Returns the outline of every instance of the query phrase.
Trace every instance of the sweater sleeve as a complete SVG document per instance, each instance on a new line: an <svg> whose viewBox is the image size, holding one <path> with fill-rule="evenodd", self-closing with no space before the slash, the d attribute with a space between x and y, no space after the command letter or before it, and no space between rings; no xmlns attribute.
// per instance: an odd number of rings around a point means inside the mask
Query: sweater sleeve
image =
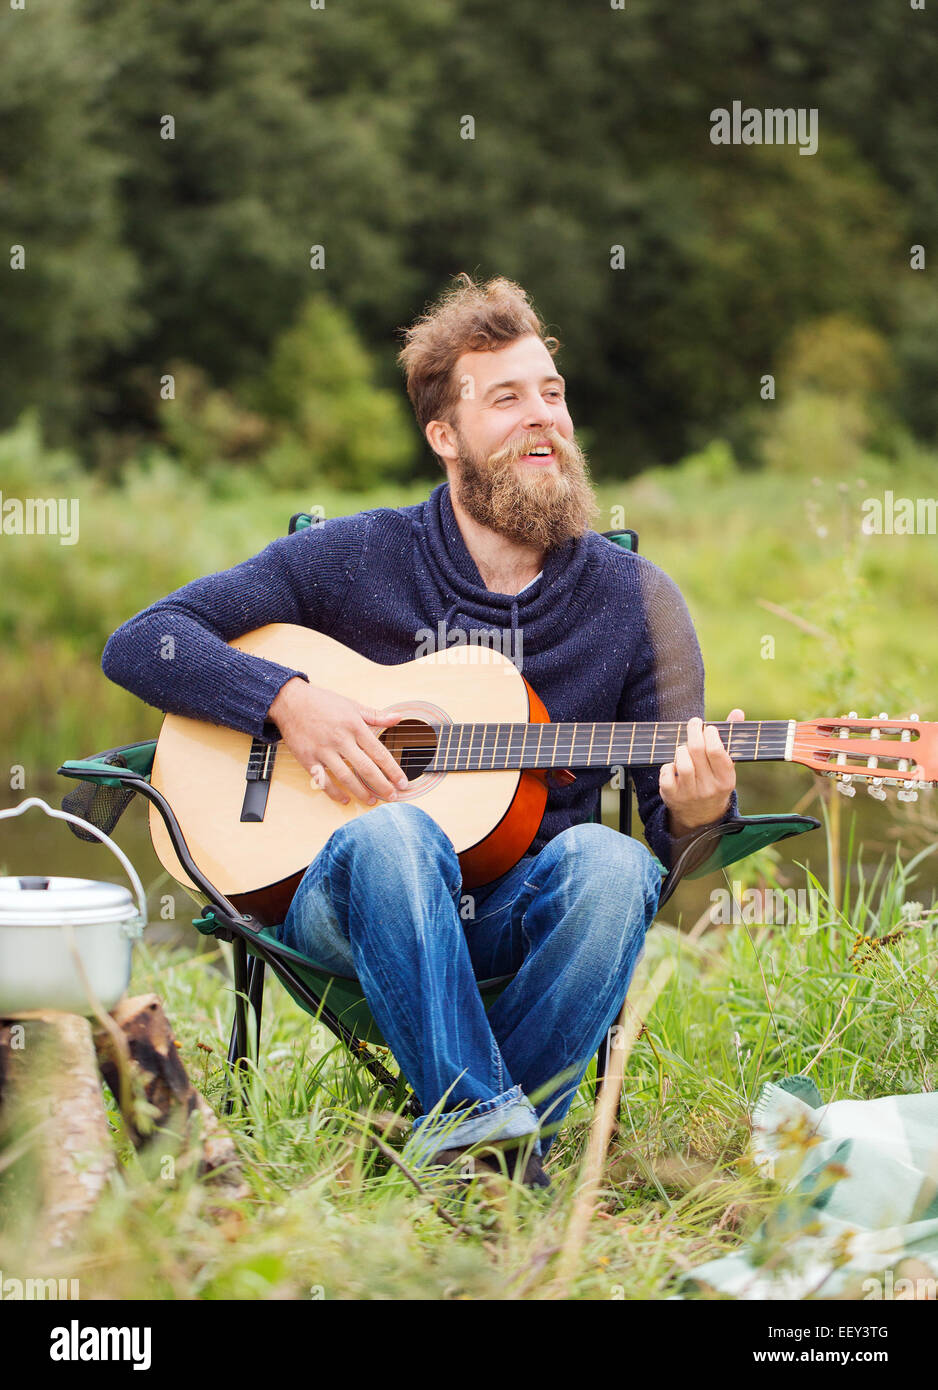
<svg viewBox="0 0 938 1390"><path fill-rule="evenodd" d="M637 649L628 673L617 716L622 721L684 721L696 715L704 718L704 669L699 644L687 605L674 582L662 571L647 562L638 568L643 618ZM632 776L647 842L667 869L691 837L677 839L670 834L667 809L658 792L659 767L633 770ZM735 790L722 820L739 815Z"/></svg>
<svg viewBox="0 0 938 1390"><path fill-rule="evenodd" d="M227 726L269 741L278 734L267 718L268 709L282 686L295 675L308 680L305 673L227 646L230 641L270 622L285 622L325 630L345 599L364 551L364 523L361 517L331 519L294 535L277 539L253 557L225 570L197 579L156 602L121 625L108 639L101 658L105 676L162 711Z"/></svg>

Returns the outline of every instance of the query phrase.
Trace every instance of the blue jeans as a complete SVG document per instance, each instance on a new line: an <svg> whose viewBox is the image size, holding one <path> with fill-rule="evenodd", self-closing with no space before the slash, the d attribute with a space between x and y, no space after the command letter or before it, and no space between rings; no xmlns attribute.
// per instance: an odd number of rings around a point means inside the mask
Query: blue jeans
<svg viewBox="0 0 938 1390"><path fill-rule="evenodd" d="M460 866L452 841L426 812L410 803L383 803L336 830L305 872L280 932L280 939L331 973L358 979L373 1015L423 1109L406 1153L413 1162L427 1161L437 1149L529 1136L534 1149L544 1155L560 1126L590 1060L620 1010L657 906L662 876L655 860L641 843L598 823L570 826L496 880L463 897ZM476 981L514 975L487 1014Z"/></svg>

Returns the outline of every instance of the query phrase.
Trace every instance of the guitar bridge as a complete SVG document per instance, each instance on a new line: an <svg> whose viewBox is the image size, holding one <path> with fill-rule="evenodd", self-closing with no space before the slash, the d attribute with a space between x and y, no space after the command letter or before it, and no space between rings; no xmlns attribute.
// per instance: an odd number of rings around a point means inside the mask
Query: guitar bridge
<svg viewBox="0 0 938 1390"><path fill-rule="evenodd" d="M239 821L258 823L264 819L277 748L276 743L266 743L256 737L251 744L245 777L246 787Z"/></svg>

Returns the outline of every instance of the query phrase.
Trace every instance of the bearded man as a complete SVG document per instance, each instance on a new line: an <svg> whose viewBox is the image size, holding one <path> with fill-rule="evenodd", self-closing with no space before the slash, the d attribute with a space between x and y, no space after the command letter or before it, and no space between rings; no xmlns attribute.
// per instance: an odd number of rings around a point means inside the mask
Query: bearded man
<svg viewBox="0 0 938 1390"><path fill-rule="evenodd" d="M516 1173L532 1186L549 1184L542 1163L590 1061L621 1007L656 909L661 879L654 857L643 844L589 819L610 769L591 769L551 786L541 826L527 853L511 870L472 893L472 912L463 914L461 869L452 841L406 792L408 780L377 736L389 719L303 673L230 648L228 642L269 622L287 622L316 628L378 663L413 661L420 633L481 629L524 640L506 644L554 721L689 721L687 740L667 766L633 774L646 839L666 868L697 829L736 813L735 768L713 727L703 728L703 665L689 612L674 583L652 563L613 544L590 527L597 507L553 355L557 350L521 287L501 277L480 285L464 274L406 333L400 356L417 422L447 477L423 503L335 518L275 542L234 568L196 580L127 621L109 640L101 662L107 676L163 710L229 726L270 742L279 736L331 798L372 808L338 828L309 866L293 898L279 937L331 973L358 979L374 1017L422 1107L409 1148L413 1161L461 1162L468 1151L491 1166L495 1147L515 1155ZM476 981L513 976L487 1014ZM174 660L162 660L167 635L173 638Z"/></svg>

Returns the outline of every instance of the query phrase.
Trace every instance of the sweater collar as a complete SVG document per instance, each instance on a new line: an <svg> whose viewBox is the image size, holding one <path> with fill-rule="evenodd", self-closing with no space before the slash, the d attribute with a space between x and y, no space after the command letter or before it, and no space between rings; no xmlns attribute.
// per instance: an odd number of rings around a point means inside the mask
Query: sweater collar
<svg viewBox="0 0 938 1390"><path fill-rule="evenodd" d="M456 571L475 597L485 604L501 607L521 596L496 593L485 586L477 566L468 549L452 505L450 485L446 482L439 485L433 490L427 502L431 533L440 542L451 570ZM560 546L546 553L541 574L530 586L532 595L551 583L555 577L573 564L577 549L584 549L583 543L570 538Z"/></svg>
<svg viewBox="0 0 938 1390"><path fill-rule="evenodd" d="M505 595L488 590L468 549L452 507L449 482L438 484L418 512L417 540L426 565L418 567L426 601L438 619L444 612L461 615L473 622L493 624L507 628L523 624L527 649L532 651L550 645L585 607L592 595L605 559L604 551L596 546L597 534L589 530L585 535L570 539L545 554L542 574L518 595Z"/></svg>

